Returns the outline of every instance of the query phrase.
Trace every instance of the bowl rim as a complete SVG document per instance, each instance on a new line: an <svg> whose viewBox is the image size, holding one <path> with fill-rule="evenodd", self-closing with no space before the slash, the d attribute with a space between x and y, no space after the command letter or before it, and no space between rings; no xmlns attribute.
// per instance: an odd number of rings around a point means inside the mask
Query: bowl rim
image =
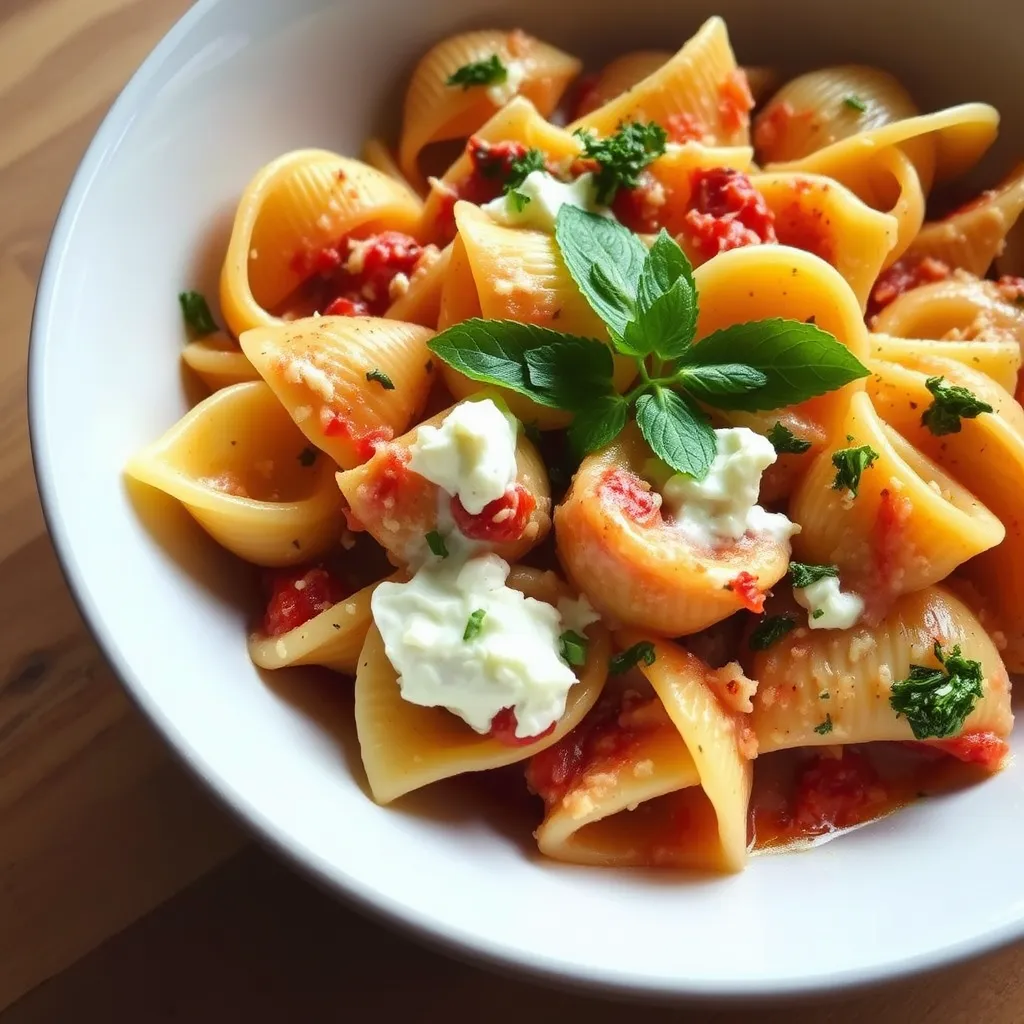
<svg viewBox="0 0 1024 1024"><path fill-rule="evenodd" d="M409 936L416 941L478 967L523 975L538 983L579 993L671 1005L683 1002L734 1004L828 996L908 978L986 954L1024 938L1024 916L981 935L877 966L813 975L795 973L769 981L740 979L727 985L687 977L665 984L591 967L563 968L494 937L486 940L399 904L381 892L365 887L359 879L302 847L207 762L202 753L177 728L123 658L116 637L108 631L99 608L91 603L87 582L75 558L55 490L55 478L46 457L44 384L48 341L52 328L53 295L62 269L66 241L75 228L80 208L88 198L93 183L112 157L135 117L138 98L187 36L222 0L197 0L169 28L135 70L104 115L79 162L59 208L47 244L35 294L28 346L27 405L31 459L44 520L68 589L81 618L132 703L164 739L173 756L252 835L309 880L351 908Z"/></svg>

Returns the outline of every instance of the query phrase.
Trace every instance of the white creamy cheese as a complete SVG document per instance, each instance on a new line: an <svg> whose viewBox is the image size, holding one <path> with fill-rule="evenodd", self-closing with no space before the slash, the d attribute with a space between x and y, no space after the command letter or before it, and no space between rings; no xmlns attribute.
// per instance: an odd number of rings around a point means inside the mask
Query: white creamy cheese
<svg viewBox="0 0 1024 1024"><path fill-rule="evenodd" d="M700 543L712 545L724 540L737 540L749 532L767 534L780 541L786 541L801 529L784 515L768 512L757 504L762 472L777 459L776 451L766 438L745 427L715 430L718 451L705 478L698 481L684 474L672 475L661 489L665 508L673 515L679 527Z"/></svg>
<svg viewBox="0 0 1024 1024"><path fill-rule="evenodd" d="M559 209L566 204L613 219L613 215L605 208L598 205L596 199L596 188L592 174L586 173L570 183L561 182L545 171L537 170L530 173L515 191L530 201L523 202L510 193L484 204L481 208L497 223L518 227L530 227L549 232L553 231Z"/></svg>
<svg viewBox="0 0 1024 1024"><path fill-rule="evenodd" d="M464 562L451 558L422 567L408 583L382 582L371 598L372 616L382 636L387 656L398 674L402 698L416 705L445 708L460 717L477 732L486 735L497 712L512 707L517 720L516 737L523 738L541 734L562 717L569 689L578 680L560 655L559 637L564 628L558 609L505 586L509 565L494 554L484 554ZM478 632L468 640L464 638L471 616L482 611Z"/></svg>
<svg viewBox="0 0 1024 1024"><path fill-rule="evenodd" d="M809 612L808 625L813 629L849 629L858 621L864 610L864 601L855 593L841 592L839 579L834 576L827 576L803 588L795 588L793 592L795 600Z"/></svg>
<svg viewBox="0 0 1024 1024"><path fill-rule="evenodd" d="M490 399L463 402L452 410L439 427L420 426L410 448L409 469L436 484L449 494L457 497L470 514L479 514L488 503L501 497L517 477L516 451L517 431L515 423Z"/></svg>
<svg viewBox="0 0 1024 1024"><path fill-rule="evenodd" d="M563 598L558 601L557 607L564 629L581 633L590 625L600 619L600 615L593 607L585 595L581 595L576 599Z"/></svg>
<svg viewBox="0 0 1024 1024"><path fill-rule="evenodd" d="M505 64L506 72L505 81L489 86L486 91L487 96L496 107L503 107L515 97L526 77L527 67L521 62L513 59Z"/></svg>

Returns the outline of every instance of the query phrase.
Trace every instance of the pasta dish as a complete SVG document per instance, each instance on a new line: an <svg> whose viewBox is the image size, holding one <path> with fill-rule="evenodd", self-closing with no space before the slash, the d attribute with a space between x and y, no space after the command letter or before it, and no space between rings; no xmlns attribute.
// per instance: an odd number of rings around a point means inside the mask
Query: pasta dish
<svg viewBox="0 0 1024 1024"><path fill-rule="evenodd" d="M263 573L247 650L262 671L317 665L336 674L323 685L350 694L369 793L382 806L444 779L500 771L533 797L541 853L581 864L739 871L753 852L818 842L999 770L1009 757L1012 673L1024 670L1024 416L1018 387L1024 319L1024 165L979 195L962 183L997 137L998 111L976 102L925 114L890 73L860 64L822 68L784 82L770 66L738 65L722 18L712 17L676 52L628 52L592 74L573 56L520 31L477 30L443 40L421 58L408 85L398 146L370 138L358 159L315 148L285 153L257 171L240 195L215 297L187 289L178 296L189 337L181 358L208 394L127 466L128 475L177 499L213 540Z"/></svg>

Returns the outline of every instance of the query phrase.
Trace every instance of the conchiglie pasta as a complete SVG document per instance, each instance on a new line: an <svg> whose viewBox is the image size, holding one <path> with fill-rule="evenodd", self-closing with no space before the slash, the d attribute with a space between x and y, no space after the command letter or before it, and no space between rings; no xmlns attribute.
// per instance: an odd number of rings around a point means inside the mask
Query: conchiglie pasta
<svg viewBox="0 0 1024 1024"><path fill-rule="evenodd" d="M374 583L361 589L349 597L339 601L301 625L278 636L269 637L258 631L251 634L248 641L248 649L251 660L260 668L272 670L305 665L319 665L350 676L355 674L359 655L372 622L371 601L372 595L378 584ZM402 579L397 574L392 580Z"/></svg>
<svg viewBox="0 0 1024 1024"><path fill-rule="evenodd" d="M624 93L576 120L569 127L571 131L582 128L603 137L613 134L624 121L654 121L671 129L673 118L686 117L690 124L699 126L709 140L721 145L747 145L749 141L749 110L753 103L745 77L737 66L724 21L716 16L707 20L694 36L670 59Z"/></svg>
<svg viewBox="0 0 1024 1024"><path fill-rule="evenodd" d="M423 186L423 178L418 162L422 149L432 143L467 137L477 130L492 114L518 94L530 100L545 118L552 113L570 81L578 75L582 65L576 58L519 31L484 30L450 37L433 48L421 59L414 72L406 94L399 151L399 163L405 176L417 187ZM460 68L473 63L489 60L496 55L507 71L507 80L492 87L449 85L447 80Z"/></svg>
<svg viewBox="0 0 1024 1024"><path fill-rule="evenodd" d="M655 663L640 667L656 694L647 698L630 689L607 700L557 746L532 758L528 771L530 786L545 799L546 815L536 834L541 853L559 860L608 866L670 866L735 871L742 869L747 855L747 813L752 773L745 750L743 716L724 709L708 685L708 666L676 644L654 639ZM639 634L619 637L623 646L645 639ZM565 763L577 770L568 780L560 778Z"/></svg>
<svg viewBox="0 0 1024 1024"><path fill-rule="evenodd" d="M587 116L605 104L621 95L658 70L672 58L673 54L669 51L632 51L614 59L602 68L581 97L575 113L578 118Z"/></svg>
<svg viewBox="0 0 1024 1024"><path fill-rule="evenodd" d="M403 700L394 668L388 660L379 631L372 625L360 655L355 686L355 716L362 760L374 800L384 805L409 792L445 778L500 767L521 761L557 742L583 719L599 698L607 676L610 641L606 628L596 622L586 628L587 655L585 664L575 670L579 681L568 692L565 712L551 733L524 745L508 746L489 736L478 734L456 716L441 708L420 706ZM552 604L573 594L553 573L515 566L506 584L533 598Z"/></svg>
<svg viewBox="0 0 1024 1024"><path fill-rule="evenodd" d="M310 560L337 543L344 525L343 506L332 480L334 468L326 458L307 458L306 442L268 386L260 381L222 388L191 410L158 441L129 460L127 474L178 499L206 531L224 547L245 560L264 566L287 566Z"/></svg>
<svg viewBox="0 0 1024 1024"><path fill-rule="evenodd" d="M945 360L952 360L989 377L1011 394L1015 391L1022 360L1019 343L1014 338L1003 338L963 340L957 339L935 340L897 337L873 332L870 336L871 358L880 361L915 366L922 359L933 357Z"/></svg>
<svg viewBox="0 0 1024 1024"><path fill-rule="evenodd" d="M785 574L789 559L789 543L766 534L751 534L713 548L695 542L660 512L660 501L642 475L652 453L635 426L630 424L610 446L584 459L566 497L554 513L558 556L570 577L600 612L618 622L670 637L697 632L745 607L743 595L729 584L743 572L753 578L758 589L765 592Z"/></svg>
<svg viewBox="0 0 1024 1024"><path fill-rule="evenodd" d="M370 138L364 144L361 155L363 162L406 187L414 198L419 199L418 195L404 176L387 144L381 138Z"/></svg>
<svg viewBox="0 0 1024 1024"><path fill-rule="evenodd" d="M389 444L380 445L372 458L362 465L337 475L337 484L347 503L350 521L370 533L397 564L408 564L423 558L426 534L438 528L441 492L438 486L408 468L409 450L421 426L440 427L454 406L426 420L415 429ZM520 502L532 503L528 515L522 517L522 531L518 537L493 544L493 550L506 561L515 562L546 537L551 527L551 504L550 485L543 459L524 433L520 431L516 446L517 471L515 508L518 512Z"/></svg>
<svg viewBox="0 0 1024 1024"><path fill-rule="evenodd" d="M908 258L918 260L930 257L978 276L984 275L1003 249L1005 239L1024 211L1024 166L1020 166L996 188L988 191L942 220L926 223L907 251Z"/></svg>
<svg viewBox="0 0 1024 1024"><path fill-rule="evenodd" d="M844 585L863 594L872 615L897 596L932 585L948 576L957 566L999 543L1004 537L1004 526L982 503L931 460L878 418L866 393L852 395L846 417L828 449L816 458L792 495L789 516L803 527L793 543L796 558L801 562L838 565ZM830 456L839 449L867 445L878 455L872 466L862 472L857 495L853 498L845 488L835 489L836 469Z"/></svg>
<svg viewBox="0 0 1024 1024"><path fill-rule="evenodd" d="M343 468L351 468L371 456L374 444L404 431L423 408L434 376L427 344L434 332L416 325L369 317L323 317L298 320L276 327L253 329L239 338L243 351L273 390L307 438Z"/></svg>
<svg viewBox="0 0 1024 1024"><path fill-rule="evenodd" d="M322 150L304 150L285 154L260 170L245 190L238 207L220 279L220 305L230 330L237 336L253 327L277 325L282 322L274 312L302 283L308 274L302 257L337 243L342 237L366 235L385 228L412 234L418 230L423 205L405 186L366 164Z"/></svg>
<svg viewBox="0 0 1024 1024"><path fill-rule="evenodd" d="M202 381L211 392L235 384L259 380L260 376L235 341L219 333L189 343L182 351L182 360Z"/></svg>
<svg viewBox="0 0 1024 1024"><path fill-rule="evenodd" d="M934 645L939 642L944 652L959 644L963 657L980 662L983 673L983 693L959 733L990 732L1005 738L1012 726L1009 678L995 645L970 609L943 587L931 587L901 596L877 625L843 630L795 630L753 658L752 671L759 684L750 721L761 753L787 748L915 739L910 724L889 705L893 683L907 678L912 665L935 666ZM831 731L819 728L828 715Z"/></svg>

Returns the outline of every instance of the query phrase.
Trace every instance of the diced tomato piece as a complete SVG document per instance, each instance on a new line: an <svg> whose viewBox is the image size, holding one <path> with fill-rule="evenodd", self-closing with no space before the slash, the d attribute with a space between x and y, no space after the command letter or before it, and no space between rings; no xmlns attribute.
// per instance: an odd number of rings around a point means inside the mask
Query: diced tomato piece
<svg viewBox="0 0 1024 1024"><path fill-rule="evenodd" d="M741 600L745 608L752 612L760 614L763 610L765 599L765 595L760 589L757 582L757 577L744 570L727 585Z"/></svg>
<svg viewBox="0 0 1024 1024"><path fill-rule="evenodd" d="M267 575L266 582L270 595L263 622L263 631L267 636L275 637L295 629L348 596L346 589L340 581L321 566L312 566L278 571Z"/></svg>
<svg viewBox="0 0 1024 1024"><path fill-rule="evenodd" d="M625 516L641 525L650 525L660 518L661 497L644 481L628 470L616 468L607 471L600 485L599 492L603 498L618 507Z"/></svg>
<svg viewBox="0 0 1024 1024"><path fill-rule="evenodd" d="M886 803L886 793L875 771L864 756L854 751L844 750L841 757L817 756L801 769L798 777L793 820L805 833L814 834L852 826L876 816Z"/></svg>
<svg viewBox="0 0 1024 1024"><path fill-rule="evenodd" d="M730 131L735 131L744 127L749 119L749 112L754 107L754 102L745 71L741 68L735 68L719 86L719 111L723 126Z"/></svg>
<svg viewBox="0 0 1024 1024"><path fill-rule="evenodd" d="M872 532L875 567L880 583L887 584L891 580L903 547L903 541L906 525L912 513L912 503L904 496L896 493L885 487L881 492Z"/></svg>
<svg viewBox="0 0 1024 1024"><path fill-rule="evenodd" d="M701 118L694 114L684 112L669 116L666 123L666 128L668 140L674 143L681 144L692 141L700 141L707 135L707 127Z"/></svg>
<svg viewBox="0 0 1024 1024"><path fill-rule="evenodd" d="M922 285L945 279L951 274L951 267L943 261L932 257L926 257L919 260L908 258L899 259L880 275L876 281L870 297L867 313L868 319L875 315L901 295Z"/></svg>
<svg viewBox="0 0 1024 1024"><path fill-rule="evenodd" d="M397 446L390 445L375 459L372 469L370 503L385 509L395 506L399 492L409 476L408 463L410 457L408 450Z"/></svg>
<svg viewBox="0 0 1024 1024"><path fill-rule="evenodd" d="M705 259L709 259L721 252L748 245L775 241L774 216L762 196L753 186L748 176L728 168L696 169L691 176L692 193L691 206L684 218L686 235Z"/></svg>
<svg viewBox="0 0 1024 1024"><path fill-rule="evenodd" d="M648 172L644 171L640 176L636 188L619 188L611 204L612 210L619 221L633 232L651 234L656 233L661 226L660 218L666 203L666 194L663 185Z"/></svg>
<svg viewBox="0 0 1024 1024"><path fill-rule="evenodd" d="M410 276L423 252L422 248L415 239L408 235L395 231L386 231L364 241L356 243L362 251L362 269L354 275L359 284L360 291L382 314L390 302L389 291L392 280L399 273ZM373 296L367 295L366 288Z"/></svg>
<svg viewBox="0 0 1024 1024"><path fill-rule="evenodd" d="M343 261L344 242L338 244L317 249L306 247L293 254L289 264L291 270L304 278L316 274L326 275L334 273L341 265Z"/></svg>
<svg viewBox="0 0 1024 1024"><path fill-rule="evenodd" d="M487 504L480 513L474 514L468 512L457 497L451 498L451 512L457 527L467 538L493 543L509 543L521 538L536 504L535 496L517 482L509 487L503 496Z"/></svg>
<svg viewBox="0 0 1024 1024"><path fill-rule="evenodd" d="M359 299L355 300L343 297L337 297L329 304L323 312L323 316L362 316L369 315L369 308L366 303Z"/></svg>
<svg viewBox="0 0 1024 1024"><path fill-rule="evenodd" d="M466 147L475 173L485 179L495 179L500 189L511 173L513 163L526 155L528 147L519 141L503 141L491 143L477 137L473 136Z"/></svg>
<svg viewBox="0 0 1024 1024"><path fill-rule="evenodd" d="M796 116L794 109L790 103L784 101L771 104L758 115L754 129L753 138L756 149L760 152L773 150L787 130L790 122Z"/></svg>
<svg viewBox="0 0 1024 1024"><path fill-rule="evenodd" d="M554 731L556 723L552 722L548 728L539 734L521 738L516 736L518 722L513 707L507 707L500 710L492 719L490 731L490 736L506 746L514 747L527 746L548 735Z"/></svg>
<svg viewBox="0 0 1024 1024"><path fill-rule="evenodd" d="M339 437L349 439L353 444L356 455L362 461L366 461L374 455L378 446L393 439L393 431L387 426L377 428L363 429L358 428L347 419L339 414L334 414L324 427L324 434L329 437Z"/></svg>
<svg viewBox="0 0 1024 1024"><path fill-rule="evenodd" d="M925 745L934 748L954 757L963 762L977 764L993 771L1001 767L1009 752L1008 743L991 732L972 732L954 738L926 741Z"/></svg>

